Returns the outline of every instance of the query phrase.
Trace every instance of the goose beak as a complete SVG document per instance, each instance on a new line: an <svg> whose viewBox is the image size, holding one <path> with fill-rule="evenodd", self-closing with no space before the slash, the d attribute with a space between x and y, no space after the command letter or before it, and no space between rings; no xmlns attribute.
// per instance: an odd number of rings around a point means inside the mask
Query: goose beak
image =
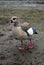
<svg viewBox="0 0 44 65"><path fill-rule="evenodd" d="M12 19L11 21L10 19L11 23L13 23Z"/></svg>

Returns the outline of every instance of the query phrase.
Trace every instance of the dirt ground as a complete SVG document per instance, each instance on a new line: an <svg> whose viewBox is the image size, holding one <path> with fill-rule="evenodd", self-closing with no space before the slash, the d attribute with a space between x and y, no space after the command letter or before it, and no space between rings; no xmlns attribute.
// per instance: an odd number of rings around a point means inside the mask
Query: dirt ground
<svg viewBox="0 0 44 65"><path fill-rule="evenodd" d="M8 24L4 25L0 25L0 65L44 65L44 22L40 22L38 23L37 21L36 23L32 23L32 26L33 24L36 28L38 33L37 35L34 35L32 42L33 42L34 48L32 49L27 49L29 44L29 40L25 40L24 43L26 47L27 48L23 51L19 51L18 49L18 46L20 46L20 41L19 40L15 40L11 35L10 39L9 36L11 32L11 26Z"/></svg>

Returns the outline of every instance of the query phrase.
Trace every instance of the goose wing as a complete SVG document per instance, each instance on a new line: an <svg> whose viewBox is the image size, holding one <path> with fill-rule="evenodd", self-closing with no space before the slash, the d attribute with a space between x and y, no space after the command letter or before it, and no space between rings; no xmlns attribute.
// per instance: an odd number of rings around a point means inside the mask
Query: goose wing
<svg viewBox="0 0 44 65"><path fill-rule="evenodd" d="M26 31L31 27L30 23L26 22L22 23L21 26L22 30Z"/></svg>

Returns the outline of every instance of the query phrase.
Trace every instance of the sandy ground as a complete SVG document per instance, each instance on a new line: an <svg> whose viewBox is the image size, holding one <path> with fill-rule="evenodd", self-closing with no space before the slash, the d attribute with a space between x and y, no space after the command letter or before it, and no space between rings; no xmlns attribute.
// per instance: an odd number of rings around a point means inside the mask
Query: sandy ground
<svg viewBox="0 0 44 65"><path fill-rule="evenodd" d="M32 23L32 26L33 24L36 28L38 33L38 35L34 35L32 42L33 42L34 48L32 49L27 49L29 44L29 41L28 40L24 41L24 43L26 47L27 48L23 51L19 51L18 49L18 46L20 46L20 41L19 40L15 40L11 35L9 38L9 36L11 32L11 26L8 24L4 25L0 25L0 65L44 65L44 22L39 23L41 22L37 23Z"/></svg>

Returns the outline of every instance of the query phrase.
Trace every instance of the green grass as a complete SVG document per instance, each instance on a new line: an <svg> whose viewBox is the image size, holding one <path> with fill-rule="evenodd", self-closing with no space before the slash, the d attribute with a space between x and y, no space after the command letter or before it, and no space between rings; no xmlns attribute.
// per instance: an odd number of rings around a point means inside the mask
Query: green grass
<svg viewBox="0 0 44 65"><path fill-rule="evenodd" d="M30 21L33 22L44 22L44 10L34 9L28 9L20 8L10 7L6 7L0 6L0 20L4 21L3 20L5 21L7 18L9 20L11 17L15 15L19 17L20 22L26 22L24 21L28 22Z"/></svg>

